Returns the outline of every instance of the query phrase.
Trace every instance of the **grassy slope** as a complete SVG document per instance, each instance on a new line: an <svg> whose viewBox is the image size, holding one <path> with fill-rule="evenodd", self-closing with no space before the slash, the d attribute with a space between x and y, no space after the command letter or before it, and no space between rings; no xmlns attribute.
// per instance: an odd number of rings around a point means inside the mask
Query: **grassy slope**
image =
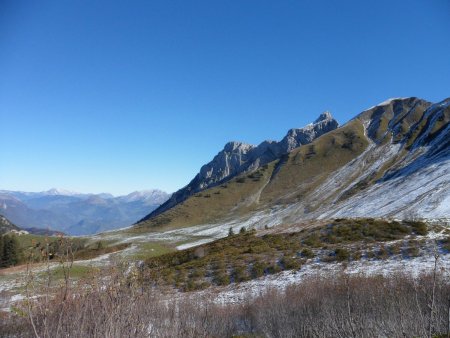
<svg viewBox="0 0 450 338"><path fill-rule="evenodd" d="M148 228L176 228L200 224L215 222L228 216L235 216L246 213L254 208L256 203L251 197L259 192L269 180L273 170L275 161L252 174L239 176L224 184L208 189L196 194L185 201L156 217L138 224L137 230L141 229L148 230Z"/></svg>
<svg viewBox="0 0 450 338"><path fill-rule="evenodd" d="M355 158L363 152L369 144L364 134L364 129L362 123L357 120L353 120L343 127L324 135L313 142L312 144L300 147L294 150L289 154L289 158L265 189L261 196L261 200L267 204L276 203L290 203L295 202L303 198L307 194L312 191L326 179L330 173L343 166Z"/></svg>
<svg viewBox="0 0 450 338"><path fill-rule="evenodd" d="M277 160L251 174L243 174L222 185L208 189L199 193L160 215L137 225L134 231L141 231L176 228L215 222L267 207L275 203L287 203L295 200L312 189L325 179L329 173L344 165L360 154L369 145L365 137L362 122L355 120L343 127L322 136L309 145L302 146L291 152L281 163Z"/></svg>

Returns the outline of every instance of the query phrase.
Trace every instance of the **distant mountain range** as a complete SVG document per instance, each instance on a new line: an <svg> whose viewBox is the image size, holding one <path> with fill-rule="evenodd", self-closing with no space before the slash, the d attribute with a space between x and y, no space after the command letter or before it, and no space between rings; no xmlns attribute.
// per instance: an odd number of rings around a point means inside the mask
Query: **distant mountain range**
<svg viewBox="0 0 450 338"><path fill-rule="evenodd" d="M211 162L205 165L188 185L175 193L167 202L141 220L136 226L143 230L154 227L173 228L206 224L242 224L259 227L298 222L307 219L346 217L435 218L450 218L450 98L434 104L422 99L412 97L390 99L362 112L340 128L329 113L323 114L312 124L300 129L291 130L280 142L264 142L258 146L235 142L228 143Z"/></svg>
<svg viewBox="0 0 450 338"><path fill-rule="evenodd" d="M52 189L42 192L28 192L0 190L0 214L4 215L12 222L22 228L50 229L63 232L72 235L86 235L131 225L166 201L171 195L159 190L150 190L134 192L128 195L116 197L110 194L85 194L56 189Z"/></svg>

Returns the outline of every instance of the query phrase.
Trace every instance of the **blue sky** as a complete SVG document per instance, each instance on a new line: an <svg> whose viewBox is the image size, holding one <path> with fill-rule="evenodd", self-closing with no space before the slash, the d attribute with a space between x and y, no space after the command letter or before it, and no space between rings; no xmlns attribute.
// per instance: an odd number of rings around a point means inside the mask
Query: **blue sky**
<svg viewBox="0 0 450 338"><path fill-rule="evenodd" d="M38 1L4 0L0 2L0 189L38 191L56 187L85 192L107 192L123 194L136 190L155 188L173 191L184 186L230 139L258 143L266 139L281 139L289 128L304 126L325 110L329 110L342 123L366 108L391 97L418 96L435 102L450 96L450 2L446 0L372 1L269 1L253 0L225 1L92 1Z"/></svg>

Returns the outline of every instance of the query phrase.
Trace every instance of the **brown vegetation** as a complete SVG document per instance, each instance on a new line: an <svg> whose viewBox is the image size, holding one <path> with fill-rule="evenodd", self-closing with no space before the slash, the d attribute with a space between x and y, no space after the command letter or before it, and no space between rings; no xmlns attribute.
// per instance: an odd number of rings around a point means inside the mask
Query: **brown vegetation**
<svg viewBox="0 0 450 338"><path fill-rule="evenodd" d="M25 305L15 308L13 314L3 318L0 335L6 337L163 337L369 337L445 337L449 332L448 324L450 287L447 279L438 273L423 276L413 279L405 275L397 275L389 277L368 277L340 275L331 278L311 277L300 284L283 290L273 289L254 299L250 298L240 304L220 304L214 301L214 294L200 294L165 295L158 293L155 289L143 287L133 272L126 274L119 271L109 271L107 280L101 276L90 279L67 297L62 289L55 297L30 300L29 311Z"/></svg>

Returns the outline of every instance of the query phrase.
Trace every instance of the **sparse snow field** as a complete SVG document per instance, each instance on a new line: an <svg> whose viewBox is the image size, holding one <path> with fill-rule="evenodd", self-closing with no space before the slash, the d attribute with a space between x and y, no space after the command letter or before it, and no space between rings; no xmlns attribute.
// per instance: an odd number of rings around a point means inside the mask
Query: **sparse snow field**
<svg viewBox="0 0 450 338"><path fill-rule="evenodd" d="M365 260L350 263L346 265L341 263L311 263L304 266L299 271L284 271L277 274L238 284L233 284L221 289L209 290L205 290L198 293L201 294L213 293L215 301L220 304L235 303L241 303L249 299L265 293L270 289L283 290L292 285L299 285L306 279L312 277L330 277L335 276L340 273L345 273L351 275L373 276L378 275L388 276L397 273L404 274L416 277L423 273L430 272L434 270L435 259L432 255L427 257L419 257L411 259L403 260L398 259L369 261ZM440 256L437 262L437 269L450 277L450 254Z"/></svg>

